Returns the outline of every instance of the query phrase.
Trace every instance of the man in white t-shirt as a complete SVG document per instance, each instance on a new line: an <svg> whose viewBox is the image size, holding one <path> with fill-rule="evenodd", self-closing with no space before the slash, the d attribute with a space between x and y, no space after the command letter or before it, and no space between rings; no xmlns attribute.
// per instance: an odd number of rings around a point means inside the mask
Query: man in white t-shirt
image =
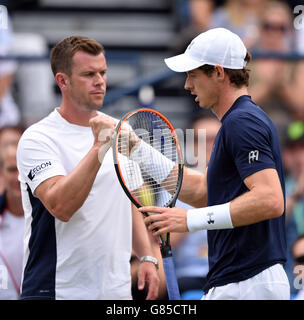
<svg viewBox="0 0 304 320"><path fill-rule="evenodd" d="M106 90L106 75L107 67L104 50L101 44L92 39L78 36L72 36L61 41L51 51L51 66L62 95L62 104L48 116L26 130L19 143L17 157L25 216L25 253L21 299L132 299L131 294L130 260L133 238L133 249L139 257L148 256L139 268L138 281L139 289L143 289L146 282L148 283L147 299L157 299L159 280L156 268L158 263L152 257L152 248L141 216L125 195L116 176L110 148L112 140L107 136L102 138L100 133L107 132L110 136L118 121L96 110L102 105Z"/></svg>

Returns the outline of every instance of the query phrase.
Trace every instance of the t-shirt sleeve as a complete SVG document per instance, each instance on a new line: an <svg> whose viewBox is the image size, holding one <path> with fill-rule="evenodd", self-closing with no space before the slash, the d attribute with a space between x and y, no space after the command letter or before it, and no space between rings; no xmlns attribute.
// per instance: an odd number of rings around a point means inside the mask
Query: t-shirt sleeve
<svg viewBox="0 0 304 320"><path fill-rule="evenodd" d="M270 130L267 125L260 120L253 117L238 118L232 119L225 125L225 144L234 160L234 162L240 175L243 180L250 175L261 170L269 168L276 168L275 161L271 146L271 137Z"/></svg>
<svg viewBox="0 0 304 320"><path fill-rule="evenodd" d="M67 173L63 166L62 161L59 157L57 147L50 142L34 135L22 137L18 145L17 154L17 164L19 172L19 181L27 184L33 193L40 183L49 178L60 175L66 175Z"/></svg>

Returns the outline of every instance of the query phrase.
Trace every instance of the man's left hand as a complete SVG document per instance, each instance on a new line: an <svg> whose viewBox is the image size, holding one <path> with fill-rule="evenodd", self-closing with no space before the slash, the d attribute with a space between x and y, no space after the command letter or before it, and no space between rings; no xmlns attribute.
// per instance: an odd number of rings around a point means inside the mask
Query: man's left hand
<svg viewBox="0 0 304 320"><path fill-rule="evenodd" d="M189 231L187 225L187 210L178 207L170 208L149 206L145 207L139 208L140 213L141 212L156 213L151 215L143 219L146 225L147 225L148 229L152 231L154 236L158 236L170 232L178 232L180 233Z"/></svg>
<svg viewBox="0 0 304 320"><path fill-rule="evenodd" d="M158 276L156 268L154 264L150 262L143 262L139 264L138 275L138 288L139 290L143 290L147 281L148 285L148 291L147 295L146 300L154 300L158 298L160 280Z"/></svg>

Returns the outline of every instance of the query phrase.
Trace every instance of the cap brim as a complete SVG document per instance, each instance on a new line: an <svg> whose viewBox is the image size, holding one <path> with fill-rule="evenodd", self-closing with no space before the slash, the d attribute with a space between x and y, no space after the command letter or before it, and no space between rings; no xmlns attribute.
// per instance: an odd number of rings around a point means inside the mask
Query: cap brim
<svg viewBox="0 0 304 320"><path fill-rule="evenodd" d="M205 63L193 59L184 53L182 54L168 58L164 60L167 66L172 70L176 72L186 72L197 68L203 65Z"/></svg>

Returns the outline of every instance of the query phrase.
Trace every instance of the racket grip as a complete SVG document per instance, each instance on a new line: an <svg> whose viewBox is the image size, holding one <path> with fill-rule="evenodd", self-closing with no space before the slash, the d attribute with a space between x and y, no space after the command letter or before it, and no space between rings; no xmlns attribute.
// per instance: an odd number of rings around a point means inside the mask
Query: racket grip
<svg viewBox="0 0 304 320"><path fill-rule="evenodd" d="M172 256L168 256L168 257L163 258L163 263L166 280L168 294L169 300L179 300L181 299L176 276L175 271L174 262Z"/></svg>

